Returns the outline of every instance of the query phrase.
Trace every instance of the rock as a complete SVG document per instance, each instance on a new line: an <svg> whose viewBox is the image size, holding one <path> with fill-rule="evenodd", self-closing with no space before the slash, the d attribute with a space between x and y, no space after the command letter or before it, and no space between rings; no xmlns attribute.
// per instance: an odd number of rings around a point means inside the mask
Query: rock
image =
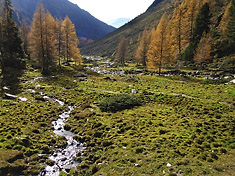
<svg viewBox="0 0 235 176"><path fill-rule="evenodd" d="M136 89L132 89L131 93L134 94L138 93L137 92L137 90Z"/></svg>
<svg viewBox="0 0 235 176"><path fill-rule="evenodd" d="M173 166L169 163L167 163L167 167L171 167Z"/></svg>
<svg viewBox="0 0 235 176"><path fill-rule="evenodd" d="M70 66L70 63L68 62L63 62L62 64L65 66Z"/></svg>
<svg viewBox="0 0 235 176"><path fill-rule="evenodd" d="M232 80L227 84L235 84L235 79L233 80Z"/></svg>
<svg viewBox="0 0 235 176"><path fill-rule="evenodd" d="M5 98L8 99L14 100L18 98L17 96L6 93L5 94Z"/></svg>
<svg viewBox="0 0 235 176"><path fill-rule="evenodd" d="M74 77L88 77L88 75L84 73L80 72L81 73L77 73L72 76Z"/></svg>
<svg viewBox="0 0 235 176"><path fill-rule="evenodd" d="M3 86L3 90L9 90L9 88L5 86L4 88Z"/></svg>

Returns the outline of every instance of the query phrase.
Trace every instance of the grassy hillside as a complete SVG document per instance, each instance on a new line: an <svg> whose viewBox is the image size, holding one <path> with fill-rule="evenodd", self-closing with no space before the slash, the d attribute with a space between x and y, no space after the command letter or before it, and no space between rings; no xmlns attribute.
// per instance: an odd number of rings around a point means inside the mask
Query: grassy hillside
<svg viewBox="0 0 235 176"><path fill-rule="evenodd" d="M164 0L156 6L152 7L151 10L146 11L145 13L137 17L133 20L125 25L97 41L82 48L81 49L82 54L87 55L113 56L114 53L116 49L117 44L121 36L125 36L128 42L131 38L133 41L133 45L130 46L130 55L133 55L136 49L138 36L142 33L145 27L146 27L150 29L157 25L160 19L162 14L166 11L170 14L173 12L173 5L172 0Z"/></svg>

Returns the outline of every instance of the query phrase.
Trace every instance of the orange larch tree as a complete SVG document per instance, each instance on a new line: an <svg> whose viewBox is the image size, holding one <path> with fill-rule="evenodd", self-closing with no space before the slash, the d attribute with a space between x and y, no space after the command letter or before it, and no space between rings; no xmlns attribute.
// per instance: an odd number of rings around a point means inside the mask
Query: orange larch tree
<svg viewBox="0 0 235 176"><path fill-rule="evenodd" d="M50 74L51 70L54 65L56 53L55 40L55 30L54 32L55 21L54 19L48 11L46 11L42 4L39 4L33 18L33 20L30 31L30 50L31 58L37 60L40 65L42 69L42 74L46 74L44 75Z"/></svg>
<svg viewBox="0 0 235 176"><path fill-rule="evenodd" d="M167 64L169 60L168 59L169 53L167 37L167 29L168 17L166 13L161 17L161 18L154 35L151 40L147 54L148 60L148 67L151 68L158 68L159 74L161 73L161 68L162 70L163 65Z"/></svg>
<svg viewBox="0 0 235 176"><path fill-rule="evenodd" d="M138 63L140 63L144 66L148 65L147 64L147 53L150 42L150 36L151 34L147 29L146 27L140 36L139 39L139 44L136 51L136 56L135 56Z"/></svg>
<svg viewBox="0 0 235 176"><path fill-rule="evenodd" d="M208 63L210 62L212 58L211 53L211 49L210 42L211 44L210 37L204 32L199 43L195 53L194 60L195 63L200 64L204 63Z"/></svg>
<svg viewBox="0 0 235 176"><path fill-rule="evenodd" d="M63 50L64 58L65 58L67 62L71 59L72 59L77 63L81 64L82 63L82 59L80 53L80 51L78 47L79 43L78 36L77 38L75 27L71 20L70 20L68 16L67 15L62 23L62 30L64 37L64 45Z"/></svg>
<svg viewBox="0 0 235 176"><path fill-rule="evenodd" d="M128 54L127 51L127 46L126 39L123 35L120 39L118 44L117 47L115 55L115 60L119 63L124 66L125 65L125 61Z"/></svg>

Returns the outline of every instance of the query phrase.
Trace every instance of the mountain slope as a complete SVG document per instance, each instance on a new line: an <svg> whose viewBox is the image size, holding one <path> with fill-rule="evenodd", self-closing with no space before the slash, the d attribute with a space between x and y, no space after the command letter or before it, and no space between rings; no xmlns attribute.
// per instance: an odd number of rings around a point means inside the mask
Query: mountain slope
<svg viewBox="0 0 235 176"><path fill-rule="evenodd" d="M150 6L147 10L148 11L152 9L154 9L154 7L155 7L164 0L155 0Z"/></svg>
<svg viewBox="0 0 235 176"><path fill-rule="evenodd" d="M90 14L86 11L80 8L76 5L67 0L41 0L41 1L43 5L52 15L54 17L63 19L66 15L70 18L75 25L77 32L77 33L79 37L83 37L89 39L95 40L102 37L111 32L115 30L115 28L106 24L103 22L97 19ZM14 7L15 11L14 17L18 24L24 19L30 24L31 20L32 22L33 15L38 4L39 0L12 0L12 3Z"/></svg>
<svg viewBox="0 0 235 176"><path fill-rule="evenodd" d="M172 0L156 0L145 13L137 17L128 23L101 39L96 41L95 42L83 47L81 50L82 54L87 55L112 56L114 53L118 42L121 36L125 36L128 42L131 38L133 41L133 45L130 46L130 55L133 56L138 41L137 41L139 34L141 34L145 27L149 28L150 29L155 26L156 26L160 19L162 14L166 11L171 14L174 9Z"/></svg>

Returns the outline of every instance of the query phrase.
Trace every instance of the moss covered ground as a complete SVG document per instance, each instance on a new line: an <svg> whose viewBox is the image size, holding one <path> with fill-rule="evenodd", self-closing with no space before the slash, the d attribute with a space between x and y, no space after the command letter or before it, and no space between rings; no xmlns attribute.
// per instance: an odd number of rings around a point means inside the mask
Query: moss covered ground
<svg viewBox="0 0 235 176"><path fill-rule="evenodd" d="M21 93L17 96L26 97L28 101L0 99L1 108L0 117L0 175L16 175L20 173L26 175L37 175L44 167L48 157L52 152L54 147L66 145L65 139L54 136L51 123L67 107L62 107L58 103L50 101L42 101L38 92L42 92L46 95L57 98L67 104L75 106L75 110L71 114L67 122L66 127L76 134L76 139L86 144L86 149L82 155L78 154L76 159L82 163L76 169L72 169L68 175L161 175L181 175L185 176L192 175L235 175L235 112L234 108L235 102L235 86L223 84L205 84L203 80L196 78L171 77L142 75L125 75L119 76L101 75L81 69L67 67L60 71L53 77L30 82L34 77L40 76L39 72L28 71L21 79ZM135 96L139 98L142 105L116 112L102 112L99 108L99 103L108 97L121 94L131 94L135 88ZM73 77L76 72L84 72L88 77ZM28 89L34 89L36 93L32 92Z"/></svg>

